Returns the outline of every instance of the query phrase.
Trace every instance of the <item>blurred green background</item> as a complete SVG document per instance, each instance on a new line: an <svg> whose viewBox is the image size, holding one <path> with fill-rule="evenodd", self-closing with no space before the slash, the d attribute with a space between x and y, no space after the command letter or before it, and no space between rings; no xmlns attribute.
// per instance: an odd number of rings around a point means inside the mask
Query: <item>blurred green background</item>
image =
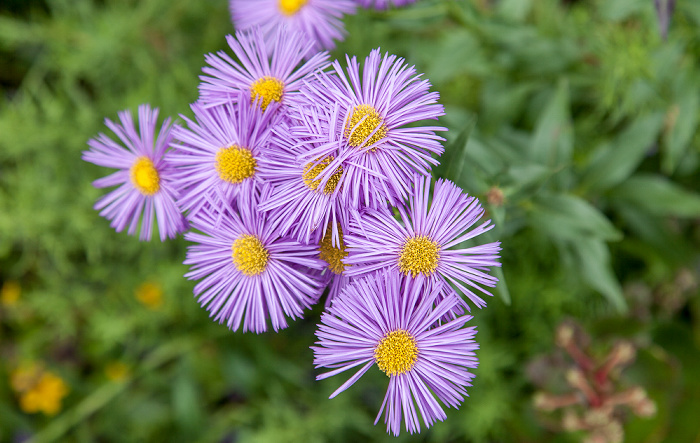
<svg viewBox="0 0 700 443"><path fill-rule="evenodd" d="M193 283L184 280L185 241L143 243L114 231L91 207L102 192L89 183L109 172L79 159L88 139L105 130L102 119L145 102L160 108L162 116L190 115L188 104L196 99L203 54L226 48L224 36L232 31L226 0L3 0L0 6L0 408L0 441L302 442L409 441L444 442L577 442L593 436L591 430L566 431L564 413L534 407L536 392L563 395L576 391L564 377L576 363L555 344L557 327L564 321L575 322L579 344L599 365L620 340L633 344L637 358L612 372L613 391L642 387L656 406L656 413L642 418L623 405L613 413L628 442L700 442L700 173L700 1L677 0L665 40L653 0L420 0L412 7L386 12L363 11L345 19L348 36L332 54L365 56L376 46L406 58L430 79L446 107L447 151L434 174L451 179L483 201L496 225L490 238L503 241L502 280L486 308L474 313L481 347L475 383L460 410L448 410L448 419L417 435L386 436L383 424L372 426L386 387L386 376L374 370L333 401L326 398L345 378L315 382L311 349L320 307L281 333L260 335L233 333L211 321L192 296ZM32 407L25 396L32 388L55 400L53 406ZM591 405L575 409L583 416Z"/></svg>

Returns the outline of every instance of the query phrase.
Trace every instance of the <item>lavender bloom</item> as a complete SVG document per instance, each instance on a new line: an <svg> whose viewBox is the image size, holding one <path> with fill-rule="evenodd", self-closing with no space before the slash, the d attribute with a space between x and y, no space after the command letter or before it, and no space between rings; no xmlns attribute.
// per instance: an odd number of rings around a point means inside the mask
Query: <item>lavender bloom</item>
<svg viewBox="0 0 700 443"><path fill-rule="evenodd" d="M196 103L191 106L197 122L182 116L190 129L178 128L173 132L179 143L173 144L174 152L172 163L178 168L179 178L182 194L178 203L183 210L189 211L188 218L193 218L209 200L216 202L220 196L228 203L232 202L242 193L249 194L259 181L259 163L262 153L269 148L271 129L278 120L274 112L263 112L257 104L251 104L249 100L243 99L235 103L206 109ZM244 93L238 93L239 100Z"/></svg>
<svg viewBox="0 0 700 443"><path fill-rule="evenodd" d="M453 285L478 307L487 305L472 289L491 295L480 286L494 287L498 279L486 273L490 267L501 265L497 261L500 248L500 241L462 249L449 249L492 229L489 219L475 228L471 227L482 217L484 211L475 197L469 197L450 181L438 180L435 185L432 201L429 205L430 178L414 176L414 193L409 200L409 208L398 207L401 223L391 216L381 212L369 210L359 219L352 221L345 238L349 255L344 261L349 266L346 271L347 276L358 276L387 268L391 271L415 278L419 274L435 280L445 280ZM462 307L470 308L465 302Z"/></svg>
<svg viewBox="0 0 700 443"><path fill-rule="evenodd" d="M302 90L307 105L295 111L309 118L297 118L308 131L296 130L299 135L315 142L315 146L303 154L305 161L331 156L348 165L341 183L344 196L354 208L382 205L387 199L395 205L408 197L413 173L429 176L432 165L439 163L431 155L441 155L444 150L441 143L444 139L436 135L434 131L443 131L447 128L432 126L407 126L428 119L435 119L444 114L442 105L437 104L438 92L429 92L430 82L421 79L413 67L406 66L403 59L385 53L383 58L377 48L366 58L362 73L355 57L347 58L347 76L338 61L332 63L333 73L318 72L312 77L314 82Z"/></svg>
<svg viewBox="0 0 700 443"><path fill-rule="evenodd" d="M359 5L364 8L387 9L391 5L397 7L404 6L415 2L417 0L355 0Z"/></svg>
<svg viewBox="0 0 700 443"><path fill-rule="evenodd" d="M192 268L185 276L193 280L200 280L193 290L201 305L207 309L217 322L224 323L235 332L242 325L243 331L266 332L268 319L275 331L288 327L286 316L293 319L302 316L303 310L317 302L323 292L319 280L313 277L324 265L318 258L315 246L301 244L287 237L279 237L264 217L256 209L260 197L257 190L249 195L242 195L238 202L238 212L225 204L222 213L205 208L192 221L193 227L200 232L185 233L185 239L196 244L189 247L185 263ZM261 191L264 196L270 189L265 185Z"/></svg>
<svg viewBox="0 0 700 443"><path fill-rule="evenodd" d="M457 408L467 395L465 387L470 386L474 375L467 370L476 367L478 363L474 352L479 346L473 341L476 333L475 327L462 328L473 317L466 315L440 324L438 320L457 306L459 299L455 295L442 293L444 286L441 282L433 283L426 279L410 279L391 273L373 275L353 282L335 300L326 313L322 314L314 350L316 367L333 369L320 375L316 379L324 379L359 366L359 370L332 394L331 398L350 387L374 364L389 377L389 385L375 422L384 414L387 431L399 435L403 415L406 430L411 433L420 432L419 413L428 428L437 420L443 420L447 417L438 400L447 406Z"/></svg>
<svg viewBox="0 0 700 443"><path fill-rule="evenodd" d="M165 119L154 141L158 111L145 104L138 107L139 131L137 133L130 111L123 111L119 113L120 124L105 118L105 123L117 136L123 145L117 143L101 132L97 138L87 141L91 149L83 152L82 159L100 166L118 169L118 171L106 177L94 181L93 185L98 188L110 187L119 185L119 187L100 199L95 205L95 209L100 211L100 215L111 221L110 225L119 233L128 226L128 235L134 235L141 219L140 240L150 241L154 216L158 227L161 241L175 236L187 229L187 224L175 202L178 196L177 188L174 182L174 169L170 161L170 153L165 153L173 136L170 118Z"/></svg>
<svg viewBox="0 0 700 443"><path fill-rule="evenodd" d="M240 62L235 61L223 51L206 55L205 59L209 66L203 68L203 72L208 75L199 76L202 82L199 86L200 92L199 102L205 107L227 104L241 99L238 94L242 91L247 95L244 99L252 101L260 98L262 108L266 109L271 102L281 103L283 110L292 105L304 78L310 73L327 65L328 56L326 52L316 53L313 43L307 41L301 33L290 31L284 27L276 28L273 38L266 43L258 27L244 32L237 32L235 38L230 35L226 36L229 45ZM309 60L302 64L303 59Z"/></svg>
<svg viewBox="0 0 700 443"><path fill-rule="evenodd" d="M332 49L336 46L334 40L343 40L345 32L342 20L343 14L355 14L356 6L354 0L230 0L230 7L235 27L239 29L247 29L260 26L267 41L271 41L275 31L281 27L287 27L302 34L307 43L312 45L314 51L319 51L323 49Z"/></svg>

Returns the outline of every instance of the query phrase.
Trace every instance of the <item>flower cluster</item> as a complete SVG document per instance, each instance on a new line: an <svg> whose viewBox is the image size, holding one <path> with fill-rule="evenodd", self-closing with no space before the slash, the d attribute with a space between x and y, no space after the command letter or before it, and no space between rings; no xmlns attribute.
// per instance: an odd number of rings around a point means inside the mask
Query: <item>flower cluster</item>
<svg viewBox="0 0 700 443"><path fill-rule="evenodd" d="M328 64L329 54L317 51L340 31L308 27L322 13L336 17L355 8L353 1L232 1L233 17L252 25L227 39L236 59L224 52L207 55L198 101L190 106L194 118L182 116L183 125L165 124L154 142L156 112L143 105L139 113L140 136L127 112L120 115L122 124L107 123L127 148L100 134L83 158L120 171L96 182L96 186L121 185L96 205L118 230L134 231L141 218L141 239L148 239L154 210L162 239L186 230L185 239L191 242L184 263L190 267L186 277L197 282L193 294L214 319L232 329L258 333L281 330L326 296L314 350L316 367L329 369L319 379L360 367L331 397L345 390L375 364L389 377L389 387L377 418L384 414L387 431L399 435L402 419L411 434L446 417L441 405L459 407L474 376L469 370L477 366L475 328L466 326L471 306L485 307L483 296L498 280L487 272L498 263L500 243L469 244L492 227L478 201L445 179L432 184L431 170L444 150L440 134L447 129L431 123L445 113L429 83L401 58L374 49L362 63L355 56ZM290 20L294 24L281 28L274 20Z"/></svg>

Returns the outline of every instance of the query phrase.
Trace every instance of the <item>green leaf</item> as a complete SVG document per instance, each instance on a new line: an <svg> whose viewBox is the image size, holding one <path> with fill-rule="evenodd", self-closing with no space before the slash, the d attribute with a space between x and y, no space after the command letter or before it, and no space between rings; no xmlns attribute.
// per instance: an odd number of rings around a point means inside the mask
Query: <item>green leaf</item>
<svg viewBox="0 0 700 443"><path fill-rule="evenodd" d="M547 104L536 126L531 145L532 158L540 163L555 167L569 163L572 157L574 141L570 113L569 89L568 82L563 79L558 82L556 91Z"/></svg>
<svg viewBox="0 0 700 443"><path fill-rule="evenodd" d="M620 183L629 177L641 162L654 143L660 131L664 118L663 113L657 112L637 119L632 123L618 136L611 142L604 143L595 150L587 167L584 171L581 180L581 187L585 190L597 191L607 189Z"/></svg>
<svg viewBox="0 0 700 443"><path fill-rule="evenodd" d="M571 244L574 247L575 259L582 277L589 286L603 294L614 307L622 313L626 311L627 307L619 281L610 268L610 254L607 246L602 240L591 238L580 238Z"/></svg>
<svg viewBox="0 0 700 443"><path fill-rule="evenodd" d="M699 88L696 80L690 84L686 84L689 82L683 82L678 103L673 105L668 112L666 121L667 127L663 137L664 147L662 166L665 173L670 174L674 172L690 145L697 128L700 108L700 86Z"/></svg>
<svg viewBox="0 0 700 443"><path fill-rule="evenodd" d="M616 241L622 239L622 234L615 227L599 210L583 199L569 194L544 194L535 199L535 206L532 210L533 219L533 228L542 230L550 236L565 239L577 239L583 235L607 241Z"/></svg>
<svg viewBox="0 0 700 443"><path fill-rule="evenodd" d="M700 194L691 192L684 189L662 176L647 174L639 174L631 178L616 188L611 194L611 198L630 203L646 211L651 214L663 216L692 217L700 217Z"/></svg>
<svg viewBox="0 0 700 443"><path fill-rule="evenodd" d="M503 301L507 306L511 306L511 298L507 283L502 269L501 267L494 267L493 272L494 276L499 280L496 287L496 290Z"/></svg>

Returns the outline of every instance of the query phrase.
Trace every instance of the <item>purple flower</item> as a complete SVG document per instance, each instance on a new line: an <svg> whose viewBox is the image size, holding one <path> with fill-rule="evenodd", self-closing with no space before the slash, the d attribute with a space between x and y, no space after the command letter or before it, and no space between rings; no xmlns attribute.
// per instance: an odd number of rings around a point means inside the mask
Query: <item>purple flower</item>
<svg viewBox="0 0 700 443"><path fill-rule="evenodd" d="M312 45L314 51L335 48L335 40L343 40L345 33L342 18L344 14L354 14L357 6L353 0L230 0L230 7L235 27L239 29L247 29L260 26L267 41L271 41L277 29L283 27L287 27L302 34L305 40Z"/></svg>
<svg viewBox="0 0 700 443"><path fill-rule="evenodd" d="M355 0L361 7L367 8L382 9L387 9L391 5L397 7L404 6L415 2L417 0Z"/></svg>
<svg viewBox="0 0 700 443"><path fill-rule="evenodd" d="M277 28L272 39L266 43L259 28L237 33L235 38L230 35L226 36L229 45L240 62L235 61L223 51L206 55L205 59L209 66L203 68L203 72L208 75L199 76L202 82L199 86L200 92L199 102L206 107L225 104L239 100L239 92L244 92L247 100L259 99L264 110L272 102L281 103L283 110L292 104L305 77L310 73L327 65L328 57L327 52L317 53L313 48L313 44L304 39L303 34L291 31L283 27ZM309 60L302 64L304 58Z"/></svg>
<svg viewBox="0 0 700 443"><path fill-rule="evenodd" d="M127 111L119 112L120 124L105 119L105 123L117 136L122 144L117 143L102 133L87 142L91 149L83 152L82 159L100 166L118 169L118 171L106 177L94 181L93 185L98 188L120 186L96 202L95 209L100 211L100 215L111 221L110 225L118 232L123 231L128 224L128 235L134 235L141 219L140 240L150 241L154 217L159 229L160 239L172 238L187 229L187 224L175 202L178 196L177 188L174 179L174 169L170 161L170 153L165 153L172 138L170 117L164 121L157 136L154 141L158 111L145 104L139 107L139 133L135 128L131 113Z"/></svg>
<svg viewBox="0 0 700 443"><path fill-rule="evenodd" d="M185 234L185 239L194 243L188 248L187 257L184 263L192 267L185 277L199 281L193 290L200 303L218 322L224 323L235 332L242 325L243 331L266 332L268 319L275 331L288 327L286 316L293 319L302 316L303 310L317 302L321 295L322 288L318 279L311 277L323 268L323 262L318 259L316 247L312 245L303 245L287 237L279 237L264 217L256 209L260 197L257 190L249 195L242 195L238 202L238 212L226 204L224 211L219 212L205 208L191 222L196 231ZM263 195L269 191L269 186L264 186L261 191Z"/></svg>
<svg viewBox="0 0 700 443"><path fill-rule="evenodd" d="M302 155L304 161L331 156L347 165L341 182L344 196L355 209L362 205L372 207L383 204L386 199L397 205L408 197L413 173L429 176L432 165L439 163L431 155L441 155L444 150L441 143L444 139L436 135L434 131L446 131L444 127L414 125L426 119L435 119L444 114L442 105L437 104L438 92L429 92L430 82L421 79L413 67L406 66L403 59L385 53L383 58L377 48L366 58L362 73L355 57L347 58L347 75L337 60L332 65L334 73L319 72L312 76L313 81L303 90L305 106L296 108L295 117L304 128L293 130L315 144Z"/></svg>
<svg viewBox="0 0 700 443"><path fill-rule="evenodd" d="M467 370L478 365L474 352L479 346L473 341L476 333L475 327L462 328L473 317L466 315L440 324L439 319L456 307L459 301L455 295L442 293L443 283L432 283L426 279L409 279L392 273L374 275L353 282L334 301L326 313L322 314L314 350L316 367L333 369L320 375L316 379L324 379L356 367L361 368L332 394L331 399L352 385L374 364L389 377L389 385L375 423L383 413L388 432L399 435L402 416L408 432L420 432L419 413L428 428L437 420L443 420L447 417L438 400L447 406L457 408L467 394L466 389L474 375Z"/></svg>
<svg viewBox="0 0 700 443"><path fill-rule="evenodd" d="M414 176L414 193L409 200L409 208L397 207L402 222L384 212L368 210L361 218L352 221L345 238L349 255L344 261L349 266L346 271L347 276L358 276L387 268L391 271L412 277L420 275L449 282L472 301L476 306L483 307L487 303L471 289L492 295L480 286L494 287L498 279L487 273L490 267L499 266L500 241L461 249L449 249L476 237L492 228L489 220L472 229L485 212L476 198L468 196L450 181L438 180L435 185L432 201L429 205L430 178Z"/></svg>
<svg viewBox="0 0 700 443"><path fill-rule="evenodd" d="M344 165L335 160L332 155L300 162L298 157L307 144L299 145L298 141L290 132L288 122L282 122L273 130L275 150L268 153L261 161L261 177L274 185L274 193L262 200L258 210L268 212L271 220L279 228L281 233L290 235L303 243L317 243L321 238L327 225L332 225L333 245L337 245L339 237L337 227L345 225L350 213L343 205L339 198L340 190L338 184L343 175Z"/></svg>
<svg viewBox="0 0 700 443"><path fill-rule="evenodd" d="M234 103L206 109L196 103L191 106L197 122L182 116L190 129L176 128L174 134L179 143L173 144L174 152L172 163L177 167L182 194L179 203L182 209L189 211L188 218L195 216L208 201L217 202L220 196L228 203L232 202L242 193L249 194L254 186L260 182L259 171L259 163L262 153L269 148L271 129L278 119L275 112L264 112L256 105L247 100L238 100ZM244 93L239 93L239 99Z"/></svg>

